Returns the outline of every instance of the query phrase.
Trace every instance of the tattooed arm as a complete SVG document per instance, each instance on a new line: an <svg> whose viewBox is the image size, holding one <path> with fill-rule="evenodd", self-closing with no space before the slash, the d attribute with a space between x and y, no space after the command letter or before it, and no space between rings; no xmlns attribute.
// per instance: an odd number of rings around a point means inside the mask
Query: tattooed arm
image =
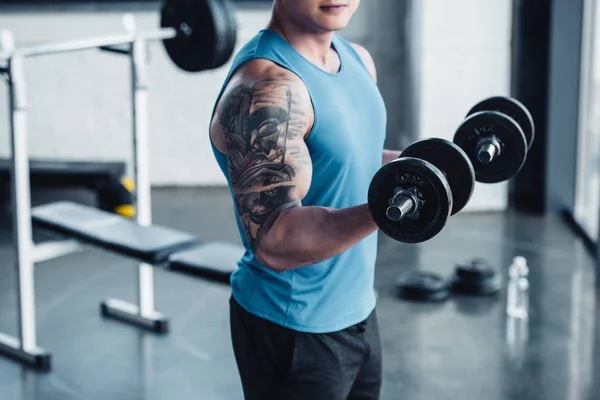
<svg viewBox="0 0 600 400"><path fill-rule="evenodd" d="M246 238L258 260L267 267L280 272L316 263L337 255L348 249L376 230L367 206L363 205L345 209L335 209L323 207L303 207L302 201L310 186L312 171L312 163L304 140L312 125L312 106L307 90L299 78L286 71L271 67L267 72L245 74L235 80L224 94L218 108L213 129L221 131L228 159L228 168L238 214L245 229Z"/></svg>

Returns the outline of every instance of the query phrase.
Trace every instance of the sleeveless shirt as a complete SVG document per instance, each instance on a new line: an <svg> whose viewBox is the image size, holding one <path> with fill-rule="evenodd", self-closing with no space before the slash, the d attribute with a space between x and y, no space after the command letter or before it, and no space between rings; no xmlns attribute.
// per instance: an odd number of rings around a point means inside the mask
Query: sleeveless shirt
<svg viewBox="0 0 600 400"><path fill-rule="evenodd" d="M332 46L339 56L342 65L337 73L329 73L311 63L274 31L262 30L241 49L234 59L220 93L220 98L232 74L243 64L257 58L268 60L296 74L306 86L313 106L314 124L306 139L313 170L310 188L302 202L303 206L320 206L341 209L366 203L369 184L373 176L381 166L387 119L385 105L376 84L357 53L350 43L335 33ZM323 262L279 273L264 267L254 256L246 240L242 224L234 210L242 241L246 250L231 278L232 297L248 312L288 328L303 332L323 333L341 330L365 320L375 307L374 275L377 247L377 232L373 233L348 250ZM220 167L229 183L227 157L212 145L213 152Z"/></svg>

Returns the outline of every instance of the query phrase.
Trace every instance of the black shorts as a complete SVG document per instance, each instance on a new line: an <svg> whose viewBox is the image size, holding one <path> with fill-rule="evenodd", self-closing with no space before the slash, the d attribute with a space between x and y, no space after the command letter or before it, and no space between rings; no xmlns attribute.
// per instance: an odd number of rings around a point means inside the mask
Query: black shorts
<svg viewBox="0 0 600 400"><path fill-rule="evenodd" d="M305 400L363 400L379 399L381 384L381 347L377 319L375 311L364 321L358 324L337 332L322 334L303 333L286 328L245 311L232 297L230 301L230 318L233 347L246 400L265 400L269 399L286 400L300 399Z"/></svg>

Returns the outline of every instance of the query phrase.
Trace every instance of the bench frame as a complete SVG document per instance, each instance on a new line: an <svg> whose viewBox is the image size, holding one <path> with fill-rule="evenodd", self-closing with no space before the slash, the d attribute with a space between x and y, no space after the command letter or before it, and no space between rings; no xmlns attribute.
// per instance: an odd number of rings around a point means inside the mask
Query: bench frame
<svg viewBox="0 0 600 400"><path fill-rule="evenodd" d="M12 35L1 35L1 49L7 57L5 65L0 65L0 73L7 79L10 113L11 175L13 226L13 238L16 256L18 303L18 339L0 333L0 353L18 360L39 370L51 370L51 354L37 346L34 271L35 263L47 260L79 250L80 246L74 241L47 243L35 246L32 237L31 203L27 121L27 105L25 71L24 64L26 56L15 47ZM135 24L130 24L119 48L126 47L126 51L111 51L117 44L112 40L102 43L98 40L81 42L65 51L76 51L96 48L116 54L126 55L129 60L131 75L133 158L133 169L136 188L134 198L137 223L142 226L151 226L151 200L149 170L148 125L147 39L136 34ZM168 332L168 321L154 309L154 281L152 265L141 263L138 268L137 305L114 299L105 300L101 305L101 312L105 316L162 333Z"/></svg>

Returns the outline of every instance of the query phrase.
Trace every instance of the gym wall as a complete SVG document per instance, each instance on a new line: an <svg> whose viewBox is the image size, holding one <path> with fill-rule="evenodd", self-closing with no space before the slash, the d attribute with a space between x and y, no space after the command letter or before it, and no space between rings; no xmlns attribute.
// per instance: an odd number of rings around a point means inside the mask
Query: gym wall
<svg viewBox="0 0 600 400"><path fill-rule="evenodd" d="M402 23L405 3L395 0L364 0L356 17L343 33L348 39L361 43L371 51L378 66L382 90L387 103L389 118L389 143L401 143L403 113L394 111L407 108L406 93L419 94L411 104L418 104L419 110L414 138L433 136L450 138L470 107L482 98L494 94L509 94L510 72L509 68L511 0L456 0L450 3L431 0L416 1L418 21L414 21L417 48L415 88L411 93L397 71L407 50L397 43L405 32ZM47 56L26 60L28 90L30 154L35 157L77 160L129 160L131 151L128 64L124 58L94 50ZM150 102L151 177L153 185L223 185L224 181L209 146L207 131L212 105L229 66L199 74L189 74L174 68L159 42L151 43L151 63L149 68ZM11 29L19 43L109 34L121 31L121 10L8 11L0 13L0 29ZM507 184L487 185L477 184L476 191L466 210L477 211L504 210L507 204ZM239 5L237 14L240 46L267 23L270 9L263 7ZM6 86L0 87L0 157L8 155L8 123ZM140 28L152 29L158 26L158 12L153 9L134 11Z"/></svg>

